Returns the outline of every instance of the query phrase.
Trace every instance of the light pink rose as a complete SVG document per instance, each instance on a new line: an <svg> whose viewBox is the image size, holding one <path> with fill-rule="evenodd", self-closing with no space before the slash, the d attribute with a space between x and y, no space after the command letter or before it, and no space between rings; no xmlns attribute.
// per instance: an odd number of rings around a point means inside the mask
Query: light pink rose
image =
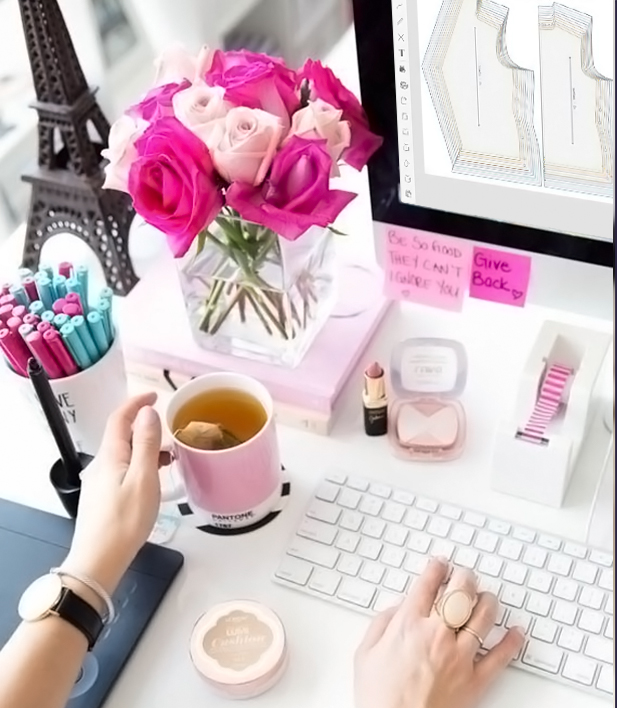
<svg viewBox="0 0 617 708"><path fill-rule="evenodd" d="M351 140L351 130L348 122L341 120L343 111L335 108L321 99L316 99L293 115L290 136L295 134L306 139L325 139L328 151L333 160L332 176L339 176L338 162L344 150L349 147Z"/></svg>
<svg viewBox="0 0 617 708"><path fill-rule="evenodd" d="M196 57L188 52L182 45L175 45L166 50L155 62L156 74L154 84L156 86L172 83L180 83L185 79L192 83L198 80L202 80L212 64L213 51L204 45Z"/></svg>
<svg viewBox="0 0 617 708"><path fill-rule="evenodd" d="M224 89L217 87L211 87L200 81L174 95L172 100L173 110L177 119L206 144L211 152L220 141L223 135L225 127L225 118L231 106L223 99Z"/></svg>
<svg viewBox="0 0 617 708"><path fill-rule="evenodd" d="M131 166L138 156L135 146L135 141L141 136L148 125L146 121L139 119L135 119L127 115L123 115L111 126L108 143L108 148L104 149L101 154L109 163L105 168L105 176L104 188L128 192L128 177Z"/></svg>
<svg viewBox="0 0 617 708"><path fill-rule="evenodd" d="M222 139L212 153L214 165L221 176L230 183L241 182L256 186L262 183L270 167L283 133L283 126L279 118L259 109L237 107L231 109L225 118L225 131Z"/></svg>

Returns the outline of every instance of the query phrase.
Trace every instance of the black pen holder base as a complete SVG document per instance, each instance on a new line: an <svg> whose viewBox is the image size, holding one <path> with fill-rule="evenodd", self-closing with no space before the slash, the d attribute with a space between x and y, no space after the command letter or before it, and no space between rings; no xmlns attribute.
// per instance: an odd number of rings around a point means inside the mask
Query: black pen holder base
<svg viewBox="0 0 617 708"><path fill-rule="evenodd" d="M55 462L50 471L50 481L64 508L68 514L73 519L77 517L81 485L80 479L78 484L68 478L67 471L61 458ZM82 469L84 469L89 465L93 458L87 454L79 453L79 458L82 464Z"/></svg>

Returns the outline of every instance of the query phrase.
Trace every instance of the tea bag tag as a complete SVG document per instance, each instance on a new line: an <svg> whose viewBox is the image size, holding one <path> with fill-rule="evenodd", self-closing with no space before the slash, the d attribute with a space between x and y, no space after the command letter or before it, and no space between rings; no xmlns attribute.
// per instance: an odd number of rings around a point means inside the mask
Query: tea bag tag
<svg viewBox="0 0 617 708"><path fill-rule="evenodd" d="M230 448L239 445L241 441L236 438L233 434L218 424L199 421L192 421L191 423L175 432L175 437L181 442L193 448L205 450L218 450Z"/></svg>

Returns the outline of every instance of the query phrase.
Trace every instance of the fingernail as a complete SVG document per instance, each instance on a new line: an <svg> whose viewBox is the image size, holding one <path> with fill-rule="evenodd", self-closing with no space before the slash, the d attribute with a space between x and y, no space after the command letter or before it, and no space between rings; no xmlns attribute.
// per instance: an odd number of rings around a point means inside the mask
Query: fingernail
<svg viewBox="0 0 617 708"><path fill-rule="evenodd" d="M516 626L512 628L520 635L520 637L524 639L526 636L526 629L520 626Z"/></svg>
<svg viewBox="0 0 617 708"><path fill-rule="evenodd" d="M440 564L444 569L448 569L449 567L449 562L447 558L441 556L433 557L433 561Z"/></svg>
<svg viewBox="0 0 617 708"><path fill-rule="evenodd" d="M141 425L151 425L154 423L158 422L158 415L152 407L148 406L145 406L139 410L136 422L137 422Z"/></svg>

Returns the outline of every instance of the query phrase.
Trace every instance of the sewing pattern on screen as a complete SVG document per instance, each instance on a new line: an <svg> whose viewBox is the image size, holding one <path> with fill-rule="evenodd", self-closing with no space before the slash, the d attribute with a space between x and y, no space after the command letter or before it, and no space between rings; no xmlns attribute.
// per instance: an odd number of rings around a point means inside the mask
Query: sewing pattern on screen
<svg viewBox="0 0 617 708"><path fill-rule="evenodd" d="M555 3L551 6L539 6L539 21L544 173L545 187L574 191L597 196L611 197L613 193L613 81L597 71L594 64L592 37L593 17L587 14L562 4Z"/></svg>
<svg viewBox="0 0 617 708"><path fill-rule="evenodd" d="M542 165L540 148L534 124L535 71L518 66L508 55L506 36L509 8L489 0L443 0L422 64L422 69L447 148L453 173L513 182L533 186L542 186ZM473 67L473 71L462 71L460 67Z"/></svg>

